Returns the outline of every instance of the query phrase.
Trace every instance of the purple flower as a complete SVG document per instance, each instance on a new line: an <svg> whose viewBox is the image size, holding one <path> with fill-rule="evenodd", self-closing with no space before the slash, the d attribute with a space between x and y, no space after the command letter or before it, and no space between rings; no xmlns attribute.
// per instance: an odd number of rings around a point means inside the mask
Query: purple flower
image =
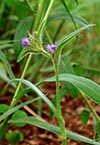
<svg viewBox="0 0 100 145"><path fill-rule="evenodd" d="M51 45L49 43L46 47L49 51L53 53L57 47L57 41L56 43Z"/></svg>
<svg viewBox="0 0 100 145"><path fill-rule="evenodd" d="M21 46L26 46L30 45L30 43L27 37L23 37L25 38L22 38L21 44L23 45Z"/></svg>

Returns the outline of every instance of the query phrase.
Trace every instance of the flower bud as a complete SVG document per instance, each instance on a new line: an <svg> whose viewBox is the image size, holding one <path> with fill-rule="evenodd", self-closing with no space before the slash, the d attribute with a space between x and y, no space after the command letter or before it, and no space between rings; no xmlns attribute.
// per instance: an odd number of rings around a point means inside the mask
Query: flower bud
<svg viewBox="0 0 100 145"><path fill-rule="evenodd" d="M49 44L47 44L46 49L47 47L48 51L52 52L53 54L54 52L57 47L57 41L56 43L51 45Z"/></svg>
<svg viewBox="0 0 100 145"><path fill-rule="evenodd" d="M21 44L23 45L21 46L29 46L30 44L30 43L27 37L23 37L25 38L22 38Z"/></svg>

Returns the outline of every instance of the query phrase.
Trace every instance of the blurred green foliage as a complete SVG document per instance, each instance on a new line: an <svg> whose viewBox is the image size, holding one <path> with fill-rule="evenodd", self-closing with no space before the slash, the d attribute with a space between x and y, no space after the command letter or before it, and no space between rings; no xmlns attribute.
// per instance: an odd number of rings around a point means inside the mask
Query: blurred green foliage
<svg viewBox="0 0 100 145"><path fill-rule="evenodd" d="M92 23L96 24L96 25L90 33L86 32L86 31L80 34L77 41L73 40L73 43L68 44L65 48L63 54L68 53L71 63L78 63L78 65L83 66L84 74L85 76L93 78L97 81L97 76L99 73L99 61L100 57L99 50L100 40L99 42L100 36L99 37L100 27L100 23L99 19L100 15L99 10L100 4L100 0L95 0L89 1L91 0L83 1L85 0L71 2L73 1L69 0L68 0L67 5L70 12L72 14L76 24L81 23L82 26L86 23ZM28 34L27 31L30 30L32 21L27 20L27 25L25 22L25 29L23 26L23 30L20 28L24 34L19 35L20 30L15 29L22 20L24 25L24 19L25 19L29 16L35 15L36 13L37 6L38 0L37 2L30 0L31 5L24 1L18 0L1 0L0 3L0 49L4 51L5 55L7 55L8 59L8 60L12 62L18 54L17 51L21 48L20 44L20 40L22 36L26 36ZM51 38L55 41L57 41L66 34L68 34L75 29L75 27L69 15L66 15L66 10L64 6L63 5L62 6L60 1L56 1L52 12L51 13L50 18L48 21L47 30L50 35ZM14 43L14 48L13 45L13 41L17 41L15 42ZM45 43L47 43L47 40L44 40ZM9 39L9 42L5 41ZM15 34L17 33L18 35Z"/></svg>

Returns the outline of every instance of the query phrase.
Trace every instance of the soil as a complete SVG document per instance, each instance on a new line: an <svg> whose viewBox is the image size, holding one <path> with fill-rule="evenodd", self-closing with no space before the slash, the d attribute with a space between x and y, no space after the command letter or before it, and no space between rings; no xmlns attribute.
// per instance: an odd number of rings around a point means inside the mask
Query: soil
<svg viewBox="0 0 100 145"><path fill-rule="evenodd" d="M87 109L86 105L84 101L80 95L79 97L74 99L68 94L65 94L67 95L63 98L61 103L63 116L64 117L66 129L72 131L81 135L83 135L92 139L94 135L93 124L93 117L91 114L87 124L88 125L83 125L83 124L80 118L80 114L82 110ZM31 125L28 125L28 124L23 127L19 128L15 126L9 128L8 132L11 132L15 130L20 130L24 135L24 140L17 144L20 145L58 145L62 145L61 141L61 137L59 136L44 130ZM57 125L57 123L56 119L51 119L49 114L49 110L48 106L44 103L43 102L42 109L42 118L54 125ZM50 84L46 83L43 89L43 92L47 94L47 95L50 99L54 97L55 91L55 84L51 83ZM84 143L70 139L67 140L68 144L69 145L86 145L86 143ZM11 94L9 94L9 98L4 96L2 97L0 97L0 103L10 103ZM100 111L99 106L90 100L91 103L93 107L94 107L98 114L100 114ZM8 143L6 139L4 139L2 143L2 145L12 145ZM30 106L31 109L35 111L36 109L33 104L33 106Z"/></svg>

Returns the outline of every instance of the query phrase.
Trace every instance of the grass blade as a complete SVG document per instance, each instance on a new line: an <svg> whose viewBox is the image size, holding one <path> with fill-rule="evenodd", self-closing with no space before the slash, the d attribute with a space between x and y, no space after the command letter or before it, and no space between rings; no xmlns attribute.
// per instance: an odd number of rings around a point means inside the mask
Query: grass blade
<svg viewBox="0 0 100 145"><path fill-rule="evenodd" d="M88 25L87 25L79 29L78 29L75 31L64 37L59 43L57 48L55 52L57 54L58 52L58 55L56 56L58 56L61 49L71 40L80 33L84 30L86 29L90 29L89 28L94 26L94 24L90 24Z"/></svg>
<svg viewBox="0 0 100 145"><path fill-rule="evenodd" d="M5 65L8 73L11 79L14 79L15 77L13 73L10 65L8 61L2 51L0 49L0 58Z"/></svg>
<svg viewBox="0 0 100 145"><path fill-rule="evenodd" d="M13 123L19 123L17 122L24 123L22 122L26 123L36 126L43 129L47 130L56 134L61 134L60 128L56 126L50 124L46 122L42 121L41 120L34 117L27 117L29 118L14 121L10 121ZM67 137L70 138L74 140L78 140L85 143L96 145L100 145L100 143L97 142L93 140L88 138L81 135L79 135L70 131L66 130Z"/></svg>
<svg viewBox="0 0 100 145"><path fill-rule="evenodd" d="M27 80L23 79L14 79L9 82L10 83L14 81L19 81L26 85L27 86L31 88L29 89L32 89L34 91L45 101L55 114L56 114L56 109L52 102L39 90L36 86Z"/></svg>
<svg viewBox="0 0 100 145"><path fill-rule="evenodd" d="M65 1L66 0L61 0L61 1L69 15L75 27L76 30L77 28L77 26L73 16L72 15Z"/></svg>
<svg viewBox="0 0 100 145"><path fill-rule="evenodd" d="M18 105L12 108L2 115L0 117L0 121L1 121L16 111L26 105L33 103L33 102L39 100L37 99L41 99L39 97L34 99L33 99L20 104L21 105Z"/></svg>

